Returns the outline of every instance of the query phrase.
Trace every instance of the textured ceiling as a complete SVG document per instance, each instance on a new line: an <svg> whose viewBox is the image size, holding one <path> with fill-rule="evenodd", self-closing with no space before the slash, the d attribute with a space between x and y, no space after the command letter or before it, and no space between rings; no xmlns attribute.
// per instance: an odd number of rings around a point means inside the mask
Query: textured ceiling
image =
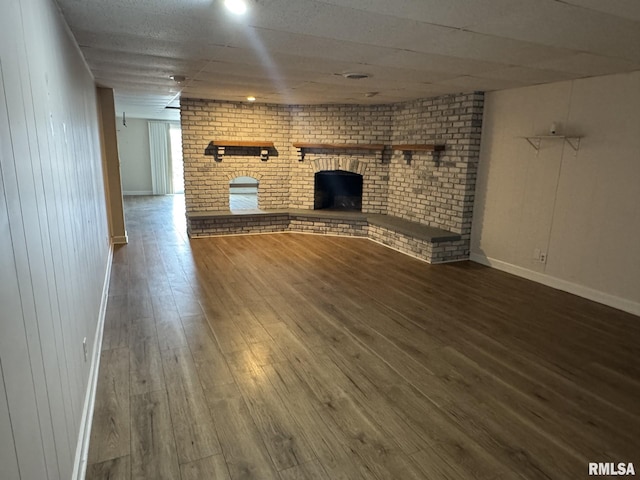
<svg viewBox="0 0 640 480"><path fill-rule="evenodd" d="M241 18L227 12L219 0L57 0L99 85L115 88L117 107L131 116L160 117L168 105L177 105L181 96L240 101L253 94L261 102L294 104L333 103L387 103L462 91L495 90L640 69L640 0L248 0L249 12ZM370 79L348 80L340 75L350 71L369 73ZM168 78L175 73L188 78L180 86Z"/></svg>

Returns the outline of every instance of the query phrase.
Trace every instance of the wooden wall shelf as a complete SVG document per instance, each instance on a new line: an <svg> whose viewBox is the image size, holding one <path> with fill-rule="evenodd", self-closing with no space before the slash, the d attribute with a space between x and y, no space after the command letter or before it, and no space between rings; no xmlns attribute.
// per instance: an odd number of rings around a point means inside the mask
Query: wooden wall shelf
<svg viewBox="0 0 640 480"><path fill-rule="evenodd" d="M299 157L299 161L303 161L304 159L305 150L354 150L377 151L383 151L386 145L382 144L361 144L339 143L305 143L297 142L292 145L298 149Z"/></svg>
<svg viewBox="0 0 640 480"><path fill-rule="evenodd" d="M216 161L220 162L224 157L227 148L241 148L260 149L260 159L263 161L268 161L269 151L275 149L275 146L273 142L263 141L250 141L228 140L215 140L210 142L209 147L214 149L214 156Z"/></svg>
<svg viewBox="0 0 640 480"><path fill-rule="evenodd" d="M394 144L390 147L396 151L401 151L404 153L405 161L409 164L411 163L412 157L413 152L440 152L445 150L445 145L441 144ZM437 157L436 160L439 164Z"/></svg>
<svg viewBox="0 0 640 480"><path fill-rule="evenodd" d="M445 151L445 145L437 144L395 144L391 146L393 150L403 151L407 152L408 151Z"/></svg>
<svg viewBox="0 0 640 480"><path fill-rule="evenodd" d="M271 148L275 148L274 143L266 141L247 141L225 140L215 140L211 142L211 145L218 147L240 147Z"/></svg>

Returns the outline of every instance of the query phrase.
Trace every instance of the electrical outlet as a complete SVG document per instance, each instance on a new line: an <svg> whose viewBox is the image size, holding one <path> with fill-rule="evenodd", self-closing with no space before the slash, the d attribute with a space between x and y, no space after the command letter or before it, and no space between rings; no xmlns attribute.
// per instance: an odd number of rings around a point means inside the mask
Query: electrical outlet
<svg viewBox="0 0 640 480"><path fill-rule="evenodd" d="M542 263L546 263L547 255L545 252L541 252L539 257L539 261Z"/></svg>
<svg viewBox="0 0 640 480"><path fill-rule="evenodd" d="M87 362L88 358L87 339L88 338L84 337L83 342L83 347L84 361Z"/></svg>

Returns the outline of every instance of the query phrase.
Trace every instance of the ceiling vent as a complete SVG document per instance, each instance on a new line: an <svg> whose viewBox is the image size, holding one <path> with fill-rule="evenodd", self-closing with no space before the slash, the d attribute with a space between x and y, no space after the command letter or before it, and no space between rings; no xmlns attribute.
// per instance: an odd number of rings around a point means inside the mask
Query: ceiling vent
<svg viewBox="0 0 640 480"><path fill-rule="evenodd" d="M366 73L356 72L347 72L349 73L344 73L341 75L345 78L352 80L359 80L371 77L371 75Z"/></svg>

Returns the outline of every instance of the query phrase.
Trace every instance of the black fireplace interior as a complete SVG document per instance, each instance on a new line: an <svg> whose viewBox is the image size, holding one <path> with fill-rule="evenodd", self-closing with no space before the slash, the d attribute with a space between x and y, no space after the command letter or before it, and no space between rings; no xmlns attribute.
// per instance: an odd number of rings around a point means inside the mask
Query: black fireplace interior
<svg viewBox="0 0 640 480"><path fill-rule="evenodd" d="M315 174L315 194L314 209L353 210L358 211L362 211L362 202L363 180L362 175L345 171L337 170L319 172Z"/></svg>

